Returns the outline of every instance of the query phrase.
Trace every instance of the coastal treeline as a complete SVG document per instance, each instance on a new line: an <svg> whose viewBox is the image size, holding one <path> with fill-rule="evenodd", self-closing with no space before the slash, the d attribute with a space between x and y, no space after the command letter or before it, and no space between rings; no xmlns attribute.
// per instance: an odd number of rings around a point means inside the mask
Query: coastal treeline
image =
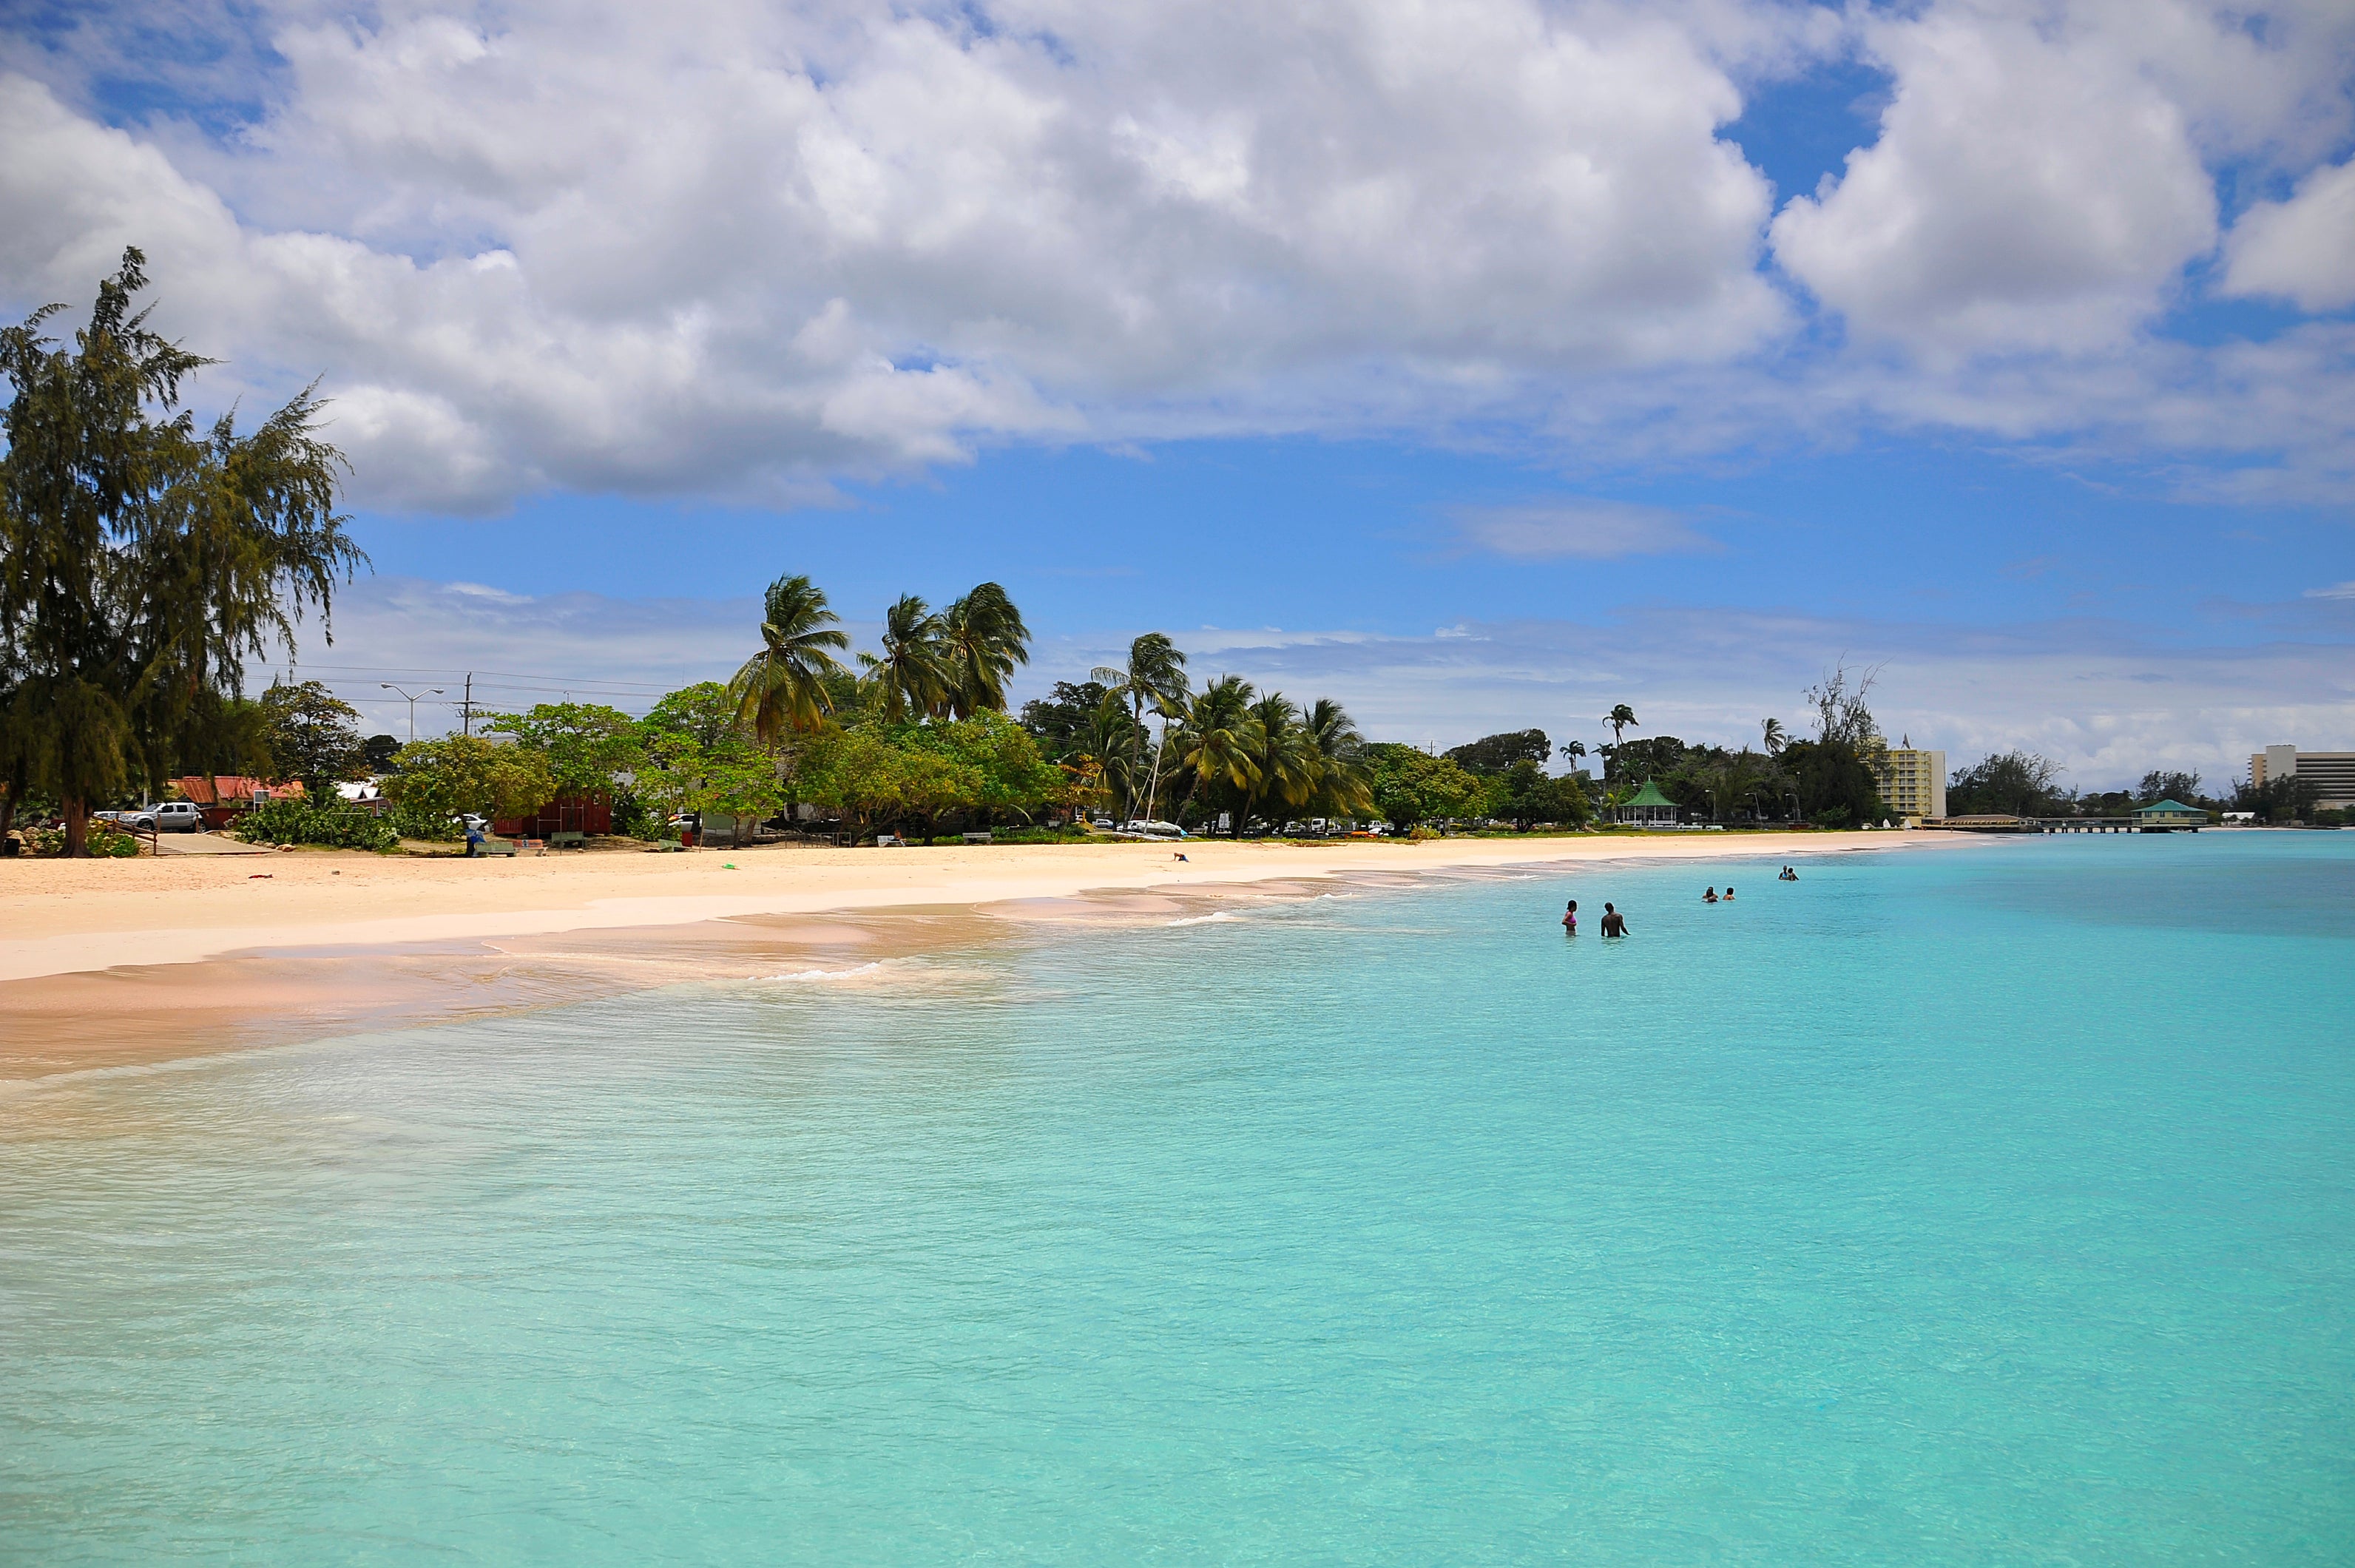
<svg viewBox="0 0 2355 1568"><path fill-rule="evenodd" d="M757 645L731 679L672 691L638 718L603 705L568 702L486 716L483 735L450 737L399 748L383 775L395 830L406 837L450 837L456 815L519 816L566 794L610 796L617 831L655 839L673 834L682 819L821 824L851 839L881 833L924 838L953 827L1037 825L1052 817L1161 818L1197 827L1221 820L1231 834L1302 818L1371 818L1387 805L1409 824L1484 800L1433 789L1419 774L1438 762L1409 748L1369 746L1341 705L1326 698L1304 703L1224 674L1194 689L1184 653L1163 633L1137 637L1124 663L1008 713L1007 684L1029 657L1030 631L1002 585L986 581L936 610L922 597L903 594L886 610L877 651L855 654L825 592L805 575L780 577L766 592Z"/></svg>

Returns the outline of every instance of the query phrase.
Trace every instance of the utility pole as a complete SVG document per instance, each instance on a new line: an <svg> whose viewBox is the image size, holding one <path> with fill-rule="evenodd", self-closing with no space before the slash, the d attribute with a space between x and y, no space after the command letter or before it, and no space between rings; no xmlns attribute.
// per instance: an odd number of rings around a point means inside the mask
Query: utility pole
<svg viewBox="0 0 2355 1568"><path fill-rule="evenodd" d="M471 736L471 694L472 672L468 671L465 681L464 694L462 703L462 733L467 736Z"/></svg>
<svg viewBox="0 0 2355 1568"><path fill-rule="evenodd" d="M421 697L444 694L443 688L435 688L412 696L398 686L389 683L379 683L380 688L392 690L406 699L410 706L410 743L414 743L416 740L415 726L415 705Z"/></svg>

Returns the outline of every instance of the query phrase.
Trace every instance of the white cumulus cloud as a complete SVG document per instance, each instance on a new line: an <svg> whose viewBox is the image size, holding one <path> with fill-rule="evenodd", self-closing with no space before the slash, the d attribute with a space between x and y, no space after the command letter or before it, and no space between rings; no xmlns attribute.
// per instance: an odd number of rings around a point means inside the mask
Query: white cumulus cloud
<svg viewBox="0 0 2355 1568"><path fill-rule="evenodd" d="M2254 204L2234 226L2227 245L2226 292L2241 295L2269 295L2286 299L2309 311L2339 310L2355 303L2355 160L2310 174L2287 201Z"/></svg>
<svg viewBox="0 0 2355 1568"><path fill-rule="evenodd" d="M1206 432L1499 431L1589 462L1711 451L1768 436L1947 420L2015 439L2083 438L2088 416L2030 357L2063 357L2115 390L2093 405L2105 439L2145 441L2106 411L2196 391L2206 429L2245 427L2229 377L2153 356L2147 329L2217 243L2216 172L2229 165L2307 183L2244 218L2227 242L2227 284L2325 306L2345 284L2330 239L2347 129L2355 15L2328 0L1936 0L1885 12L1774 0L1341 0L1275 8L1241 0L948 4L434 0L155 5L95 0L39 38L0 29L0 304L81 300L124 244L148 251L165 325L233 366L207 379L208 396L274 395L322 374L369 504L485 511L545 487L793 501L824 495L834 479L965 460L992 443L1148 441ZM1770 184L1724 133L1763 82L1850 48L1891 73L1887 112L1837 177L1774 213ZM1819 353L1804 332L1799 290L1848 325L1851 350ZM137 118L105 108L121 82L167 106ZM2227 467L2282 444L2272 435L2216 449ZM2312 477L2335 461L2305 446L2279 464Z"/></svg>

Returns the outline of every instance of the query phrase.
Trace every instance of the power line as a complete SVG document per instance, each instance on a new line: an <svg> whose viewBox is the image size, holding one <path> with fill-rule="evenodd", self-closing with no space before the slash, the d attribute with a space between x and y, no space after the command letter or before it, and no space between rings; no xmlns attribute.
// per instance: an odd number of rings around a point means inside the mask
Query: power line
<svg viewBox="0 0 2355 1568"><path fill-rule="evenodd" d="M510 680L560 683L556 685L517 689L583 689L592 687L615 688L633 688L662 693L674 688L666 682L632 681L613 677L586 681L543 672L510 672L477 670L474 675ZM431 677L464 677L467 672L458 667L365 667L304 663L281 665L274 662L263 667L275 673L278 669L378 676L388 675Z"/></svg>

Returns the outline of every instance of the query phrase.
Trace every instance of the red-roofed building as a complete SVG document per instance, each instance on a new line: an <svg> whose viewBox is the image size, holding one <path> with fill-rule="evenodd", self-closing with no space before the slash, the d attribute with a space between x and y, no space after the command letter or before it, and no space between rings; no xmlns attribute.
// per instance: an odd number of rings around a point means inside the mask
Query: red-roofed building
<svg viewBox="0 0 2355 1568"><path fill-rule="evenodd" d="M306 792L301 781L271 782L240 775L192 775L171 780L173 791L198 806L207 827L225 828L237 815L272 799L303 797Z"/></svg>

